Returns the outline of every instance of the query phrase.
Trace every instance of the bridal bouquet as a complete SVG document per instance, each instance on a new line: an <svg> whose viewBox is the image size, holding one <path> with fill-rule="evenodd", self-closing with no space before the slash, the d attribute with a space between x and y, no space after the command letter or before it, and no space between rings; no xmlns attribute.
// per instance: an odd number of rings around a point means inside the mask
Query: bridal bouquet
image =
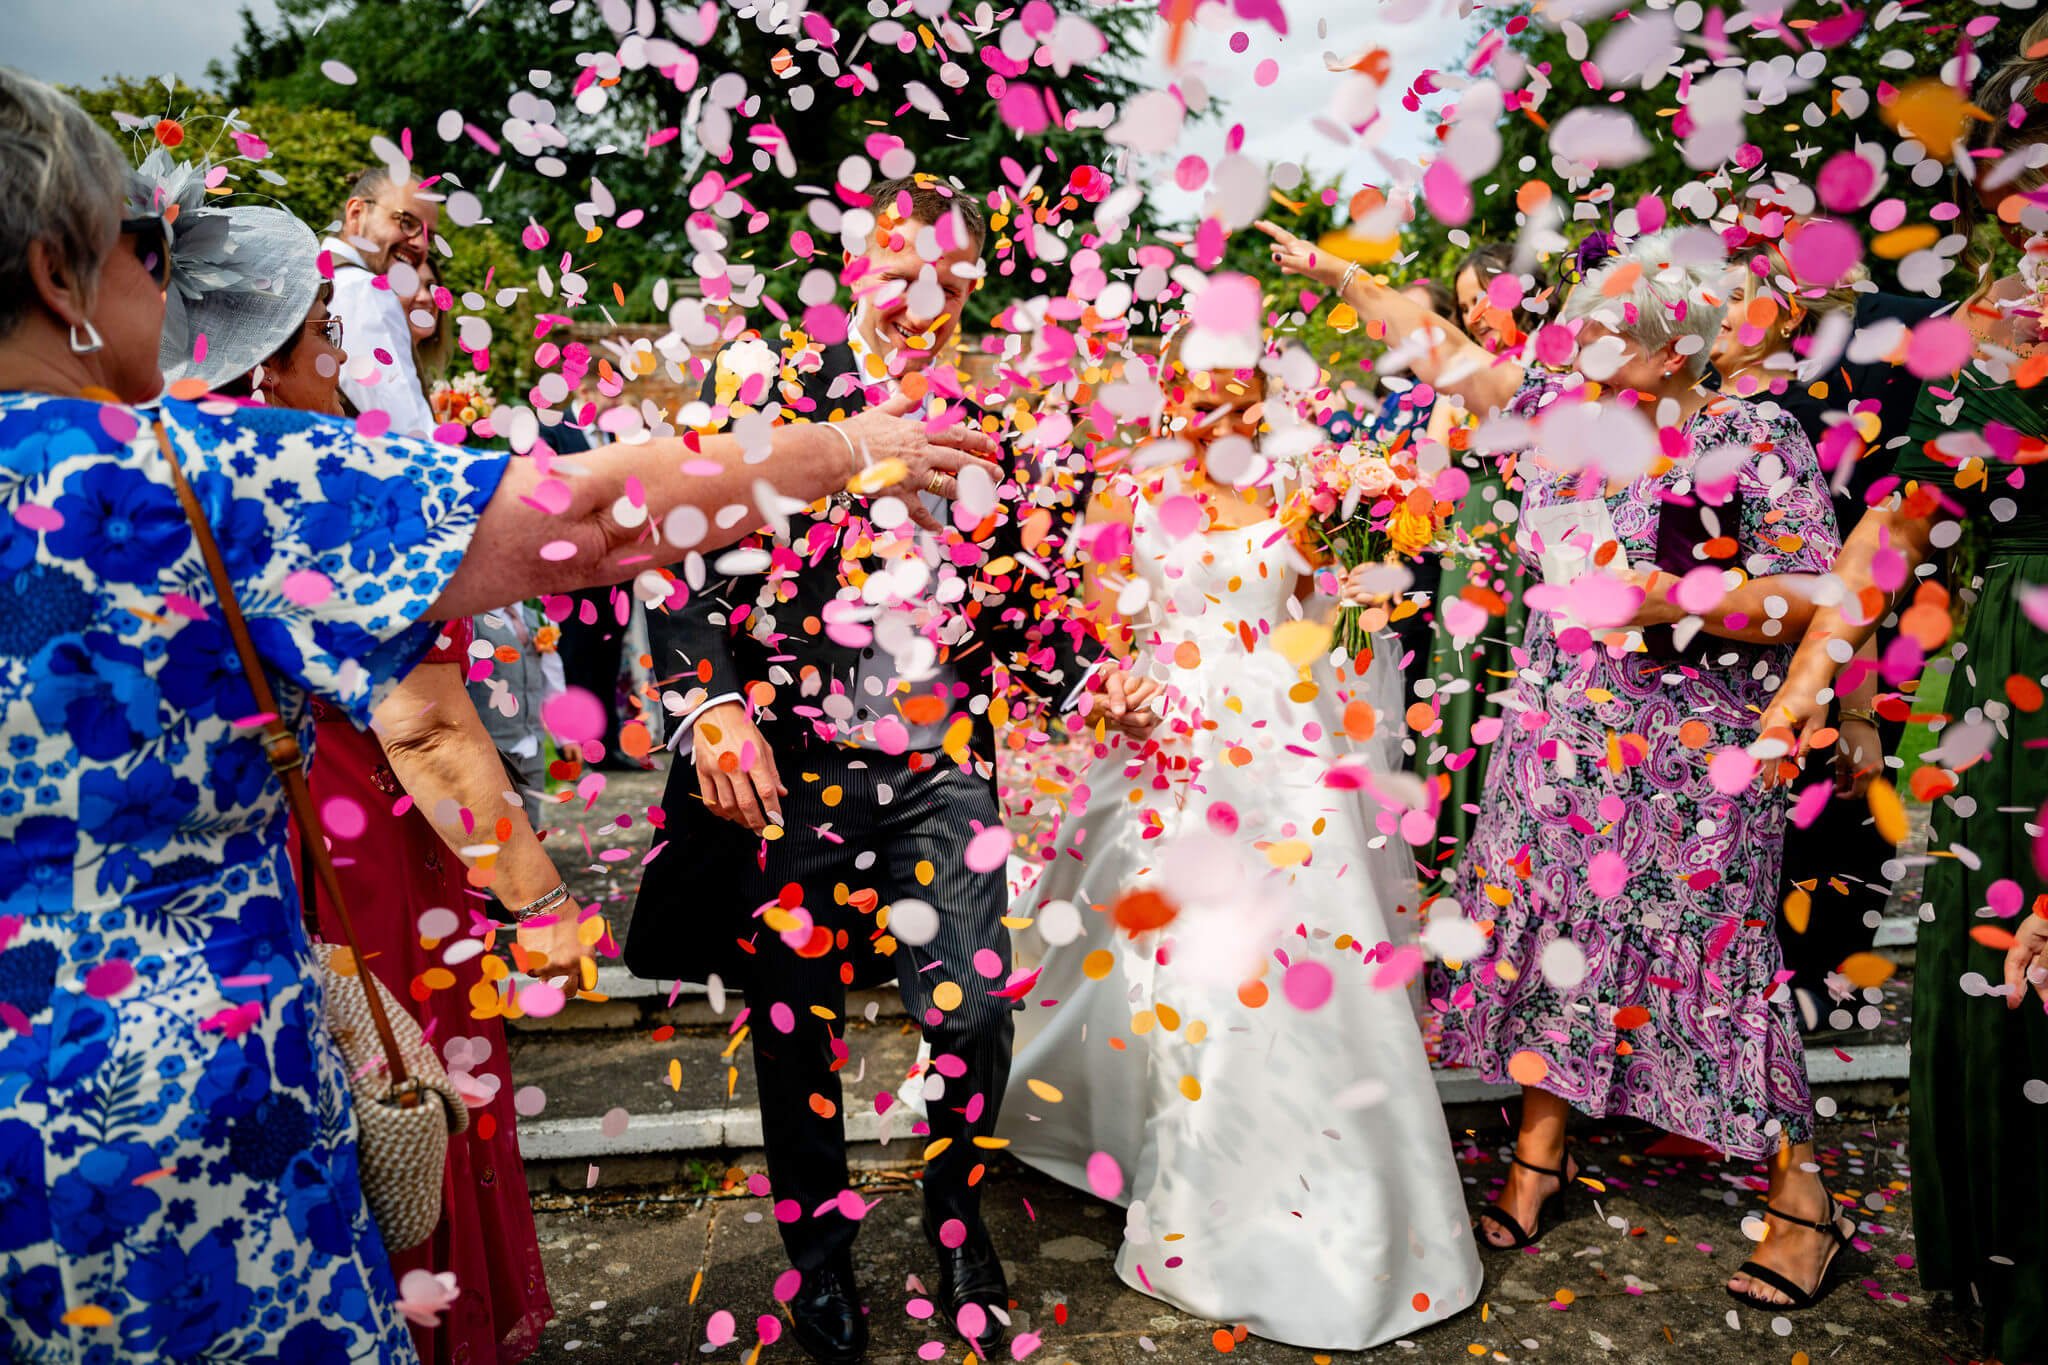
<svg viewBox="0 0 2048 1365"><path fill-rule="evenodd" d="M470 425L489 416L496 406L495 396L485 384L481 375L474 373L462 373L435 386L428 398L436 420L443 424L454 422Z"/></svg>
<svg viewBox="0 0 2048 1365"><path fill-rule="evenodd" d="M1378 442L1359 440L1323 447L1310 455L1300 472L1300 485L1289 499L1288 520L1304 527L1346 571L1365 564L1418 559L1444 542L1449 514L1428 481L1424 480L1404 451L1393 451ZM1334 635L1334 644L1353 657L1364 648L1370 635L1363 625L1361 606L1341 607Z"/></svg>

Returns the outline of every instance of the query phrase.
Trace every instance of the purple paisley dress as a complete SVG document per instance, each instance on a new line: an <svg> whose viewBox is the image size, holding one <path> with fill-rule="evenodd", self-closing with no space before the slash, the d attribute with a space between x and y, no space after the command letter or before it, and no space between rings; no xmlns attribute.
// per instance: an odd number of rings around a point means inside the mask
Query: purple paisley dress
<svg viewBox="0 0 2048 1365"><path fill-rule="evenodd" d="M1811 1103L1794 1008L1784 987L1774 921L1785 818L1784 795L1749 786L1724 795L1708 779L1715 753L1749 744L1792 650L1709 637L1705 654L1674 663L1637 653L1562 649L1553 616L1532 611L1488 769L1480 813L1449 894L1489 935L1480 956L1433 972L1431 994L1442 1015L1444 1061L1477 1070L1488 1082L1531 1081L1590 1115L1635 1117L1738 1158L1756 1159L1811 1135ZM1825 572L1839 547L1829 494L1808 440L1789 417L1766 418L1753 404L1728 398L1697 415L1689 432L1694 455L1734 446L1748 452L1722 530L1737 540L1735 563L1754 576ZM1606 501L1632 565L1653 562L1663 502L1686 494L1685 460L1662 474L1643 477ZM1524 514L1574 497L1572 478L1527 457L1521 463ZM1553 396L1532 383L1516 405L1525 413Z"/></svg>

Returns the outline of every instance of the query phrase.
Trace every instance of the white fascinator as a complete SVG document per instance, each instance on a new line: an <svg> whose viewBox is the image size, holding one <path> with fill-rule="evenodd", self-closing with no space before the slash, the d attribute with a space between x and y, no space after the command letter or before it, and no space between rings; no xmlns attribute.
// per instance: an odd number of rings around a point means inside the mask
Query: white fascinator
<svg viewBox="0 0 2048 1365"><path fill-rule="evenodd" d="M197 377L210 389L265 362L304 324L320 284L317 237L306 224L279 207L224 204L207 194L210 167L207 162L179 163L159 147L130 176L129 207L132 214L165 216L169 223L171 270L159 358L167 383Z"/></svg>

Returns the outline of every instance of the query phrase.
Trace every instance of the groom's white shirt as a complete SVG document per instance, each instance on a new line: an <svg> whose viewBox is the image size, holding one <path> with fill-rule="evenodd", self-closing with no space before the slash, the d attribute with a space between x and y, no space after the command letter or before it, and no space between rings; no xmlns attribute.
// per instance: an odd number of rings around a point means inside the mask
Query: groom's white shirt
<svg viewBox="0 0 2048 1365"><path fill-rule="evenodd" d="M391 417L391 433L422 437L430 436L436 424L416 369L404 303L389 289L375 286L374 276L355 247L338 237L328 237L321 243L334 262L333 297L329 312L343 322L343 347L348 359L342 370L341 390L358 412L383 411Z"/></svg>

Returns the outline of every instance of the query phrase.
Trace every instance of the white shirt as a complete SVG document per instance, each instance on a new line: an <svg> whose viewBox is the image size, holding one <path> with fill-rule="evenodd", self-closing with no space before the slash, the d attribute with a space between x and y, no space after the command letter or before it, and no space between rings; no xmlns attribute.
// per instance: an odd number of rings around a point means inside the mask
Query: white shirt
<svg viewBox="0 0 2048 1365"><path fill-rule="evenodd" d="M333 297L329 312L342 320L346 357L340 389L359 412L380 411L390 414L392 434L429 437L436 425L416 368L404 303L390 289L377 287L359 252L343 240L329 236L321 245L334 261Z"/></svg>

